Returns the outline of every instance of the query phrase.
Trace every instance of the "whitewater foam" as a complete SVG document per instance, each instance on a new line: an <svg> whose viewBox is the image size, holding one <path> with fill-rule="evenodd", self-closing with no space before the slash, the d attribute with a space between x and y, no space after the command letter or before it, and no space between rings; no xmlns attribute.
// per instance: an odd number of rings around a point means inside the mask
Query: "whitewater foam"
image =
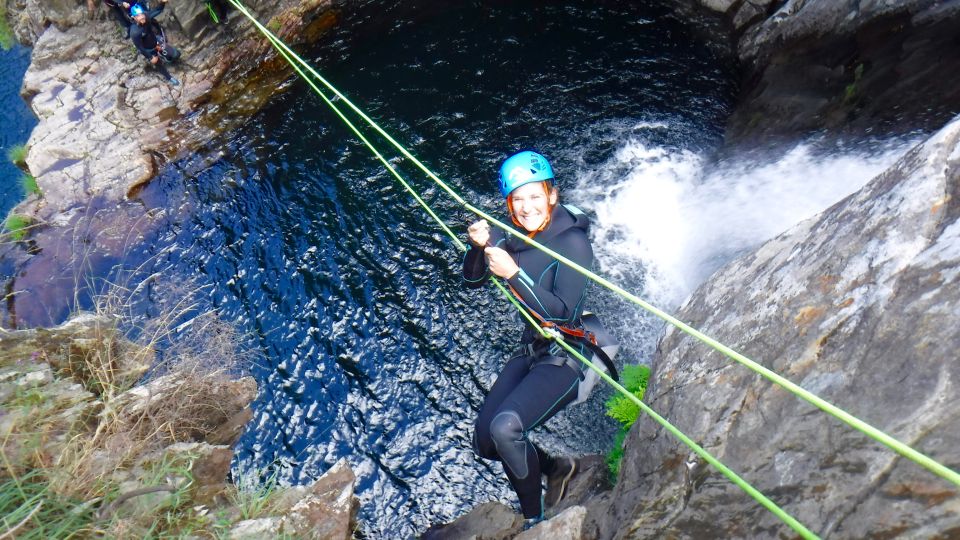
<svg viewBox="0 0 960 540"><path fill-rule="evenodd" d="M815 151L812 144L802 143L775 159L763 161L733 158L715 164L695 152L655 146L637 138L628 139L609 160L596 169L579 171L574 203L597 214L593 229L595 252L600 272L668 309L678 306L686 296L724 263L825 209L854 192L892 164L914 144L910 140L878 143L869 149L839 151L826 155Z"/></svg>

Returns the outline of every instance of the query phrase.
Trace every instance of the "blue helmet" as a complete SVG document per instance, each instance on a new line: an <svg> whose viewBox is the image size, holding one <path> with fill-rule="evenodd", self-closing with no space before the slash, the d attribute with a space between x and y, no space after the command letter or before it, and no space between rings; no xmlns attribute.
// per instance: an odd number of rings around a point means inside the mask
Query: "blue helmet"
<svg viewBox="0 0 960 540"><path fill-rule="evenodd" d="M554 183L554 174L552 168L546 158L540 154L532 151L523 151L513 155L503 162L499 172L499 186L501 194L506 198L512 191L521 186L529 183L547 181Z"/></svg>
<svg viewBox="0 0 960 540"><path fill-rule="evenodd" d="M133 4L129 9L131 17L135 17L135 16L143 14L145 12L143 7L141 5L137 4Z"/></svg>

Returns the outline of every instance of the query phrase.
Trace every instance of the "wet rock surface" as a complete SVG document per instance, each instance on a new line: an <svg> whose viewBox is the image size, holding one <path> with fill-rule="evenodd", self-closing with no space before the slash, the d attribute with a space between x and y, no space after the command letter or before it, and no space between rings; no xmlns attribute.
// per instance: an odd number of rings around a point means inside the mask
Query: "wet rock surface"
<svg viewBox="0 0 960 540"><path fill-rule="evenodd" d="M451 523L432 527L423 536L423 540L452 540L456 539L503 540L514 538L532 540L536 539L573 540L584 538L580 532L587 515L586 504L598 504L605 507L610 485L609 470L603 457L598 455L587 455L578 459L579 471L571 480L564 497L556 507L547 509L545 522L527 531L522 531L523 517L500 502L490 502L479 505L468 513Z"/></svg>
<svg viewBox="0 0 960 540"><path fill-rule="evenodd" d="M960 338L960 290L956 286L960 263L960 117L855 194L721 269L688 300L678 317L840 407L955 470L960 466L960 394L955 389L960 367L955 361ZM820 536L835 538L952 537L960 531L956 487L685 335L671 329L663 339L646 398L651 406ZM791 533L787 527L653 422L641 418L628 436L621 475L607 508L593 508L584 536L602 538L709 537L780 538Z"/></svg>
<svg viewBox="0 0 960 540"><path fill-rule="evenodd" d="M169 42L183 51L179 62L167 67L183 84L172 86L136 51L114 20L79 20L66 27L50 26L36 37L31 65L25 77L22 93L40 120L28 143L27 164L43 194L33 211L44 219L101 195L111 200L119 200L153 178L159 166L238 126L279 90L292 73L243 15L230 9L227 20L215 25L202 2L171 2L157 19L163 26ZM270 23L292 47L310 42L336 21L329 0L279 3L251 2L249 7L259 19Z"/></svg>
<svg viewBox="0 0 960 540"><path fill-rule="evenodd" d="M834 0L697 0L699 7L722 15L736 43L736 53L743 67L742 95L728 125L727 141L745 146L778 142L790 142L798 135L827 129L831 136L876 136L920 130L937 130L960 111L960 29L960 6L955 2L920 0L843 2Z"/></svg>

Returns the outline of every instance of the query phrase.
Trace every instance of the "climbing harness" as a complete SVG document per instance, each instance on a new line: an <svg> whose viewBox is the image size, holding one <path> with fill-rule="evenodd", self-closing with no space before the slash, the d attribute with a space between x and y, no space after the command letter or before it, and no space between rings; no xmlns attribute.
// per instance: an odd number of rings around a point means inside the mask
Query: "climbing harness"
<svg viewBox="0 0 960 540"><path fill-rule="evenodd" d="M506 286L512 294L538 322L538 326L544 330L558 332L554 336L560 335L561 339L565 337L582 345L601 361L604 367L614 380L619 380L619 376L611 355L605 349L612 346L618 349L619 345L614 338L605 332L598 318L592 313L586 312L580 316L579 325L560 325L552 321L547 320L535 310L529 307L516 290L511 285ZM596 335L601 332L608 338L601 344ZM529 353L533 355L532 343L527 345L531 347ZM585 324L588 318L591 322L590 327ZM581 380L585 379L581 374Z"/></svg>
<svg viewBox="0 0 960 540"><path fill-rule="evenodd" d="M150 24L154 25L157 42L156 49L161 60L166 64L172 63L175 60L170 58L168 50L166 37L162 27L156 20L151 19Z"/></svg>
<svg viewBox="0 0 960 540"><path fill-rule="evenodd" d="M263 25L237 0L229 0L267 39L293 68L398 181L438 224L460 250L465 251L466 247L445 223L373 145L304 71L308 72L322 84L463 207L505 231L538 249L611 291L636 304L688 334L845 423L954 484L960 486L960 474L813 394L763 366L695 329L622 288L522 234L471 204L437 176ZM498 280L491 277L491 281L500 291L544 338L553 340L634 403L644 412L739 487L804 538L811 539L817 536L675 427L628 391L602 369L585 357L565 340L561 332L554 328L543 328Z"/></svg>
<svg viewBox="0 0 960 540"><path fill-rule="evenodd" d="M603 370L615 381L619 382L619 374L613 361L619 349L619 342L605 329L597 316L590 312L584 312L580 319L581 328L570 328L543 321L536 312L532 312L540 322L541 331L550 335L554 343L549 349L550 356L546 359L538 359L536 363L548 363L568 366L579 374L580 380L576 398L569 405L575 405L586 402L599 379L597 372L591 369L585 369L585 365L568 356L559 354L563 348L559 345L560 341L577 343L592 353L592 361L599 369ZM534 343L528 343L524 352L531 356L537 356L538 351Z"/></svg>

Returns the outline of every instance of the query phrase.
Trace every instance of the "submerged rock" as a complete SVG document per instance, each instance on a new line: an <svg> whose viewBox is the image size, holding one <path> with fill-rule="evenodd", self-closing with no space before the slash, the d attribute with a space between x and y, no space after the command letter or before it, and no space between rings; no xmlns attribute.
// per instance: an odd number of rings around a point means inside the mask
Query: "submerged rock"
<svg viewBox="0 0 960 540"><path fill-rule="evenodd" d="M960 365L955 361L960 342L960 123L959 117L858 192L720 270L687 300L678 317L829 401L955 470L960 469ZM958 488L677 330L669 330L662 342L647 395L650 405L817 534L833 538L952 537L960 532L960 515L956 510ZM628 436L620 477L607 508L593 508L584 533L587 537L608 538L710 537L777 538L793 535L785 525L649 419L639 419Z"/></svg>

